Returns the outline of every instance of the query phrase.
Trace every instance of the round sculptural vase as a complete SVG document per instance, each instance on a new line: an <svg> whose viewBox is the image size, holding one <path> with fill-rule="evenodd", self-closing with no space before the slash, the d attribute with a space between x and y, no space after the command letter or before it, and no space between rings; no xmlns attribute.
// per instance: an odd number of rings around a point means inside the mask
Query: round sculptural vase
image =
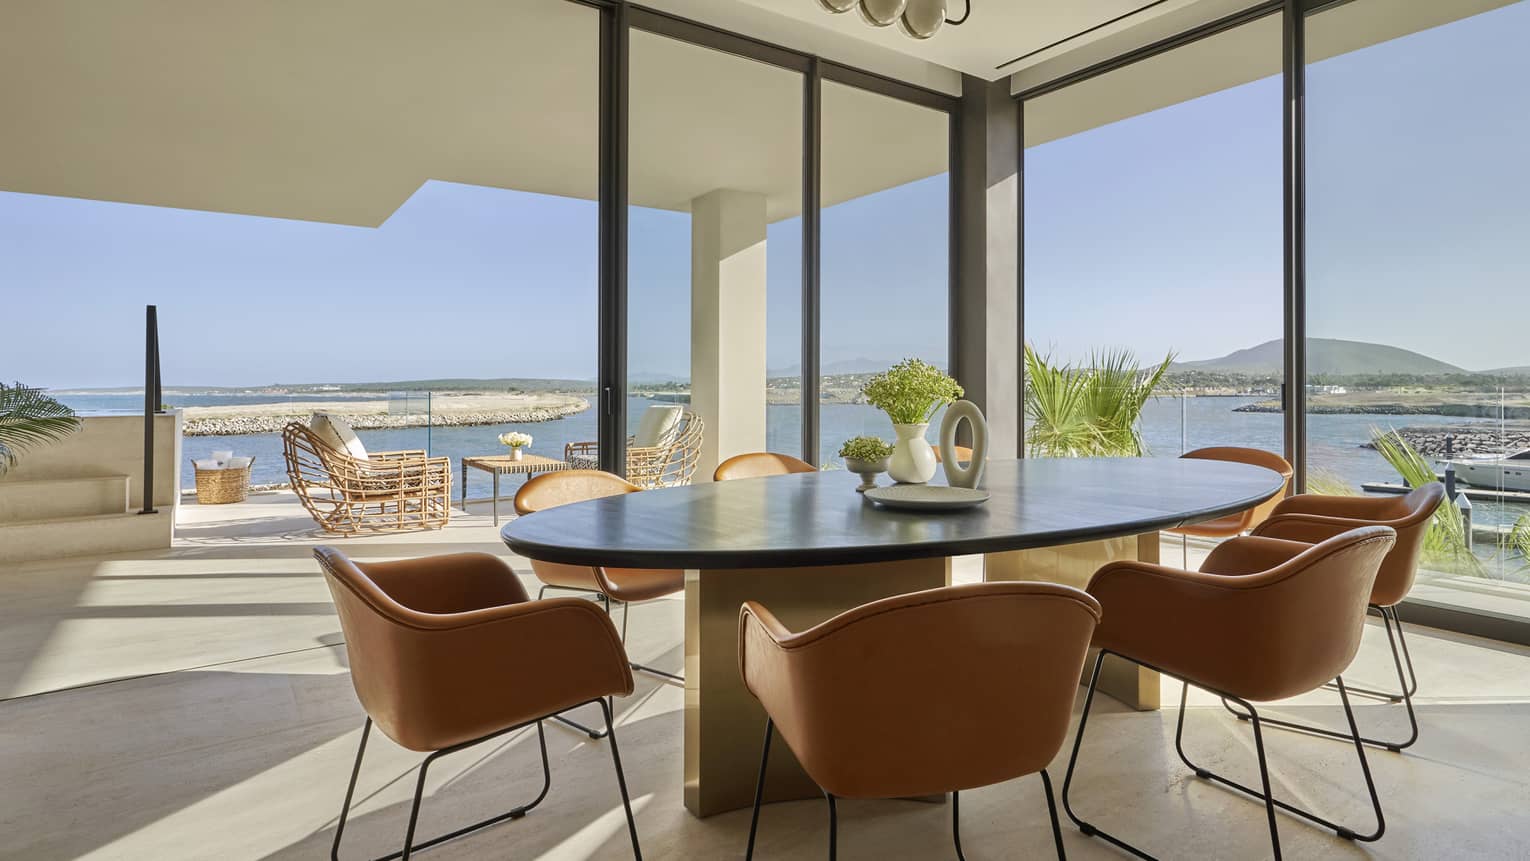
<svg viewBox="0 0 1530 861"><path fill-rule="evenodd" d="M857 492L863 492L876 487L876 478L879 474L888 471L890 456L876 461L868 461L849 457L843 458L847 470L860 476L862 483L856 488Z"/></svg>
<svg viewBox="0 0 1530 861"><path fill-rule="evenodd" d="M986 462L989 435L985 419L980 409L972 401L958 400L947 408L938 437L942 463L949 487L977 488L981 480ZM972 440L970 462L964 465L959 462L955 448L958 428L964 420L968 423Z"/></svg>
<svg viewBox="0 0 1530 861"><path fill-rule="evenodd" d="M887 473L897 482L915 484L926 483L934 476L937 466L935 454L925 435L928 429L928 423L913 424L893 424L896 440Z"/></svg>

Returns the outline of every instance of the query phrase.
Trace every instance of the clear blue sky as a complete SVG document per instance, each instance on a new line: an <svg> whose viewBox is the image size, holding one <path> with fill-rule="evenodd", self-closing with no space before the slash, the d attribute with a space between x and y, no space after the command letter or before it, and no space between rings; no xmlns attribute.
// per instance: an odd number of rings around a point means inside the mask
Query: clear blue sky
<svg viewBox="0 0 1530 861"><path fill-rule="evenodd" d="M11 326L0 344L0 377L49 386L130 385L140 380L142 305L160 304L166 382L185 386L454 377L540 376L589 379L595 376L596 208L593 202L429 181L379 229L0 193L0 281ZM1530 295L1530 51L1530 3L1522 3L1315 64L1309 68L1309 328L1312 335L1392 343L1473 369L1530 364L1525 296ZM1096 347L1125 346L1150 359L1172 349L1188 360L1219 355L1281 335L1280 82L1273 77L1033 148L1027 152L1027 336L1073 359ZM946 228L947 177L939 176L830 208L823 216L823 362L945 355L945 256L929 252ZM688 369L689 220L686 214L635 209L630 215L631 367L634 374L685 374ZM799 362L800 221L772 224L768 236L768 365L777 370Z"/></svg>

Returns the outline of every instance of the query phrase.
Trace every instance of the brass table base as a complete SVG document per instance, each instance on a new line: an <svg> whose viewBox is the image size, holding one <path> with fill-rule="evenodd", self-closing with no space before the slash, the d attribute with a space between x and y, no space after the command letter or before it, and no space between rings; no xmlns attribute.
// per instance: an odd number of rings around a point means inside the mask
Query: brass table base
<svg viewBox="0 0 1530 861"><path fill-rule="evenodd" d="M685 629L684 803L693 814L701 817L752 806L766 721L765 713L743 684L738 665L738 622L740 605L751 599L769 608L789 629L801 631L839 613L880 598L949 585L951 565L947 557L886 563L790 568L687 570L685 580ZM766 784L766 802L819 797L823 795L802 770L786 743L772 744Z"/></svg>
<svg viewBox="0 0 1530 861"><path fill-rule="evenodd" d="M1159 563L1160 535L1155 532L1136 536L985 555L985 580L1036 580L1060 583L1083 589L1097 570L1109 562L1126 559L1154 563ZM1098 689L1133 708L1146 711L1161 708L1159 673L1109 655L1102 668ZM1081 682L1087 683L1089 671L1093 666L1097 650L1090 649Z"/></svg>

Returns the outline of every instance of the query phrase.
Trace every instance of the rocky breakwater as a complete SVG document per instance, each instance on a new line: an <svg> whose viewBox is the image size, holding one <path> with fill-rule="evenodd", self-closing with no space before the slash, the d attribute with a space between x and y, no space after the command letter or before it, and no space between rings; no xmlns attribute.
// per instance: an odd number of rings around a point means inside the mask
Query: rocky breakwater
<svg viewBox="0 0 1530 861"><path fill-rule="evenodd" d="M313 412L329 412L340 416L357 430L401 429L430 426L439 427L502 425L547 422L582 412L590 408L590 402L581 396L547 396L530 397L527 403L462 403L462 401L503 401L503 398L441 398L442 405L427 414L423 412L392 414L370 402L351 402L340 404L311 404L295 410L291 404L270 404L265 411L190 408L184 420L182 433L186 436L215 436L278 433L291 421L306 421Z"/></svg>
<svg viewBox="0 0 1530 861"><path fill-rule="evenodd" d="M1413 448L1426 458L1437 459L1449 456L1473 456L1504 455L1530 449L1530 427L1523 426L1503 428L1495 426L1474 425L1453 427L1403 427L1397 431ZM1374 444L1368 443L1364 447L1374 448Z"/></svg>

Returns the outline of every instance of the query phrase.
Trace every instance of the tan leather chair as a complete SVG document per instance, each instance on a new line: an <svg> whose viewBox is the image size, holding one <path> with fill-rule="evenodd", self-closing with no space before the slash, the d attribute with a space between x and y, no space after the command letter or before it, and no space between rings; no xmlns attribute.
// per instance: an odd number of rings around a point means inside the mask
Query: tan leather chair
<svg viewBox="0 0 1530 861"><path fill-rule="evenodd" d="M1349 692L1405 703L1411 731L1403 741L1363 738L1364 742L1396 752L1415 744L1420 732L1411 699L1417 690L1417 680L1396 607L1408 595L1414 583L1426 533L1445 494L1443 483L1429 482L1402 496L1372 497L1305 494L1291 497L1277 504L1271 516L1256 527L1253 534L1314 544L1358 526L1380 525L1392 528L1397 534L1397 543L1382 563L1369 601L1370 609L1382 617L1399 680L1399 692L1352 687ZM1265 723L1347 740L1345 735L1325 728L1266 718Z"/></svg>
<svg viewBox="0 0 1530 861"><path fill-rule="evenodd" d="M593 595L602 602L609 615L612 600L621 605L623 612L620 640L624 647L630 603L651 600L684 591L684 570L659 570L580 566L530 560L533 573L543 585L539 592L539 599L550 589L572 591ZM518 515L525 516L556 506L627 493L642 492L642 488L613 474L597 470L565 470L538 474L525 483L515 496L514 503ZM632 662L630 668L682 683L683 676ZM586 733L592 738L602 738L604 733L560 715L556 720Z"/></svg>
<svg viewBox="0 0 1530 861"><path fill-rule="evenodd" d="M830 809L830 858L836 853L836 798L894 798L953 792L953 837L960 856L959 792L1040 771L1045 786L1058 856L1064 855L1046 767L1063 743L1088 643L1101 614L1097 602L1080 590L1048 582L995 582L934 589L880 600L844 613L798 634L788 630L764 607L749 601L741 609L739 657L744 683L768 713L764 747L746 858L752 857L772 735L778 731L804 769L823 791Z"/></svg>
<svg viewBox="0 0 1530 861"><path fill-rule="evenodd" d="M972 448L965 446L957 445L953 445L953 449L959 463L964 464L970 463L973 452ZM939 445L932 446L937 463L942 463L943 461Z"/></svg>
<svg viewBox="0 0 1530 861"><path fill-rule="evenodd" d="M335 548L320 546L314 551L333 597L344 636L352 683L367 717L331 849L336 859L372 725L410 751L430 752L421 764L401 857L507 819L519 818L545 798L551 778L541 721L573 706L598 702L602 708L635 857L642 858L606 696L631 694L634 684L612 621L587 601L570 598L531 602L516 575L496 556L466 553L381 563L356 564ZM413 840L429 766L438 758L536 723L543 764L544 786L535 800L503 814L416 845ZM516 659L536 654L537 661Z"/></svg>
<svg viewBox="0 0 1530 861"><path fill-rule="evenodd" d="M1182 459L1198 459L1240 463L1263 467L1281 474L1285 480L1282 490L1268 500L1247 510L1208 521L1167 530L1165 531L1182 537L1183 567L1188 567L1188 537L1223 539L1241 535L1265 520L1287 494L1294 471L1290 463L1277 454L1254 448L1223 446L1197 449L1182 454Z"/></svg>
<svg viewBox="0 0 1530 861"><path fill-rule="evenodd" d="M722 481L779 475L816 472L817 468L802 460L789 455L767 452L753 452L733 456L723 461L714 472L714 481Z"/></svg>
<svg viewBox="0 0 1530 861"><path fill-rule="evenodd" d="M1275 858L1282 857L1275 813L1277 806L1354 840L1375 841L1385 832L1382 811L1341 674L1357 653L1378 568L1397 537L1389 527L1373 526L1351 530L1316 545L1259 537L1236 537L1214 548L1199 573L1140 562L1115 562L1097 571L1087 590L1102 604L1104 620L1095 633L1094 644L1100 647L1063 788L1064 808L1081 830L1143 857L1151 857L1077 816L1068 796L1104 659L1112 654L1183 681L1176 744L1180 758L1199 776L1253 796L1265 804ZM1332 679L1337 685L1378 823L1373 833L1359 834L1272 796L1262 734L1263 719L1249 701L1282 699L1318 689ZM1240 704L1252 723L1262 791L1233 781L1191 762L1182 745L1187 691L1192 684Z"/></svg>

